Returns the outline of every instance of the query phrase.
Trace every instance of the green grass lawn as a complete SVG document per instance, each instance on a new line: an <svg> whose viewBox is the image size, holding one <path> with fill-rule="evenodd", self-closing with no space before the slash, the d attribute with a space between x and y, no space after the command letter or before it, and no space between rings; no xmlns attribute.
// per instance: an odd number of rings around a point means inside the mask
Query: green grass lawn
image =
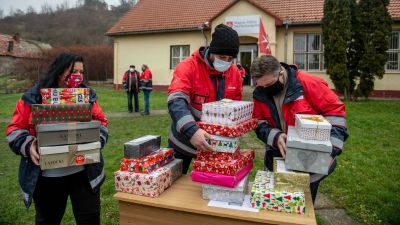
<svg viewBox="0 0 400 225"><path fill-rule="evenodd" d="M343 154L338 158L338 166L335 172L321 183L320 191L326 194L340 205L361 224L400 224L399 208L400 204L400 173L398 168L400 156L400 118L398 114L400 110L400 101L362 101L347 103L347 119L350 137L346 143ZM115 192L114 187L113 172L118 169L119 161L123 154L123 143L131 139L147 134L162 134L162 145L165 147L170 124L170 116L160 116L117 118L111 118L109 127L110 133L109 143L103 151L105 160L106 181L102 187L102 224L118 224L118 204L112 197ZM26 211L22 203L17 176L19 161L19 157L14 155L9 149L6 141L4 137L0 141L0 224L32 224L34 217L34 207ZM125 111L125 92L115 91L108 87L95 87L104 111L109 112ZM0 95L0 99L3 103L0 107L0 118L10 118L16 100L22 94L12 94L10 95ZM166 93L152 92L152 98L155 108L165 109ZM62 224L75 224L70 208L68 208ZM252 176L254 176L255 171L262 168L262 159L256 158ZM0 129L4 131L7 124L0 122ZM246 148L248 143L241 143L241 148ZM250 134L254 141L258 141L254 134ZM319 224L325 224L322 220L317 218Z"/></svg>

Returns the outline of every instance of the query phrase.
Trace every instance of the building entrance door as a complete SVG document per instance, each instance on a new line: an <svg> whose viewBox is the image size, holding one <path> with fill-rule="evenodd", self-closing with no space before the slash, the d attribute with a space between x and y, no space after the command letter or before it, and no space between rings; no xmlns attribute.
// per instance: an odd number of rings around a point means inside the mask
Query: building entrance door
<svg viewBox="0 0 400 225"><path fill-rule="evenodd" d="M238 60L245 69L246 71L246 76L242 83L245 85L252 85L252 82L250 74L250 67L253 60L257 55L257 45L241 45L239 49Z"/></svg>

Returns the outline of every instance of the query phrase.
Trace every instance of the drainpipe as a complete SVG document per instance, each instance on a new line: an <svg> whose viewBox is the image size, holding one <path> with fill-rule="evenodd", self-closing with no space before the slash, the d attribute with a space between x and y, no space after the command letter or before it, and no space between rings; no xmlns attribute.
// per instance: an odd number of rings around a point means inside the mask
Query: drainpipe
<svg viewBox="0 0 400 225"><path fill-rule="evenodd" d="M204 37L205 41L205 47L207 47L208 43L207 37L204 31L205 31L205 29L209 28L209 22L204 22L201 26L201 31Z"/></svg>
<svg viewBox="0 0 400 225"><path fill-rule="evenodd" d="M283 22L284 27L285 25L285 30L284 47L284 62L287 63L287 59L288 47L288 28L290 23L291 25L291 21L290 21L286 19Z"/></svg>

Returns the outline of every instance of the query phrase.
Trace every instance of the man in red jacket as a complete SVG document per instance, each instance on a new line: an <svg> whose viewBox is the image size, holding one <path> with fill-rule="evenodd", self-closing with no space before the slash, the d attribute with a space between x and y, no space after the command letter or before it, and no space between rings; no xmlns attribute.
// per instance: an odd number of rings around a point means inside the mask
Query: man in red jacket
<svg viewBox="0 0 400 225"><path fill-rule="evenodd" d="M264 55L252 61L251 70L251 74L255 84L256 88L253 93L254 107L253 117L257 118L259 123L256 132L259 139L263 141L267 145L264 163L268 170L272 171L273 157L285 157L286 149L286 135L288 126L294 126L295 120L295 114L318 114L322 115L332 124L331 137L331 141L333 146L331 154L332 159L329 174L332 173L336 165L336 156L342 152L343 144L348 136L345 115L345 105L341 102L336 94L330 89L325 81L310 74L298 71L296 67L281 63L274 57L270 55ZM313 202L315 200L319 184L326 176L319 174L311 174L310 179L310 186Z"/></svg>
<svg viewBox="0 0 400 225"><path fill-rule="evenodd" d="M152 83L152 74L150 70L147 65L143 64L142 67L142 73L140 76L140 83L141 83L140 87L143 91L144 96L145 108L144 112L140 114L145 115L149 115L150 113L149 104L150 106L150 92L151 92L153 88Z"/></svg>
<svg viewBox="0 0 400 225"><path fill-rule="evenodd" d="M202 47L176 66L168 92L168 107L172 122L169 140L169 146L174 148L176 158L183 159L183 173L187 173L192 158L196 157L197 150L210 150L211 146L205 140L210 135L196 125L196 121L200 120L201 116L202 104L227 98L235 100L242 100L242 79L236 66L232 64L233 59L237 56L239 49L239 38L237 32L225 25L221 24L216 27L209 47Z"/></svg>

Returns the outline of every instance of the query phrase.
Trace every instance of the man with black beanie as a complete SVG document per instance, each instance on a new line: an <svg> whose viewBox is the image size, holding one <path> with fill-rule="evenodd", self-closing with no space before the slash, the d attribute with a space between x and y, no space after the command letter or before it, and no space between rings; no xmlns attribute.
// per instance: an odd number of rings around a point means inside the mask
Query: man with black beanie
<svg viewBox="0 0 400 225"><path fill-rule="evenodd" d="M171 129L168 142L170 147L174 148L175 156L177 158L183 159L183 173L186 174L192 159L196 157L197 150L211 150L211 146L207 143L206 138L210 138L210 135L196 125L196 121L200 120L201 114L202 104L220 100L224 98L238 100L242 100L242 80L238 68L231 63L239 52L240 41L236 31L225 25L221 24L216 26L212 35L212 39L209 47L202 47L196 51L189 57L176 66L168 92L168 107L172 122Z"/></svg>

